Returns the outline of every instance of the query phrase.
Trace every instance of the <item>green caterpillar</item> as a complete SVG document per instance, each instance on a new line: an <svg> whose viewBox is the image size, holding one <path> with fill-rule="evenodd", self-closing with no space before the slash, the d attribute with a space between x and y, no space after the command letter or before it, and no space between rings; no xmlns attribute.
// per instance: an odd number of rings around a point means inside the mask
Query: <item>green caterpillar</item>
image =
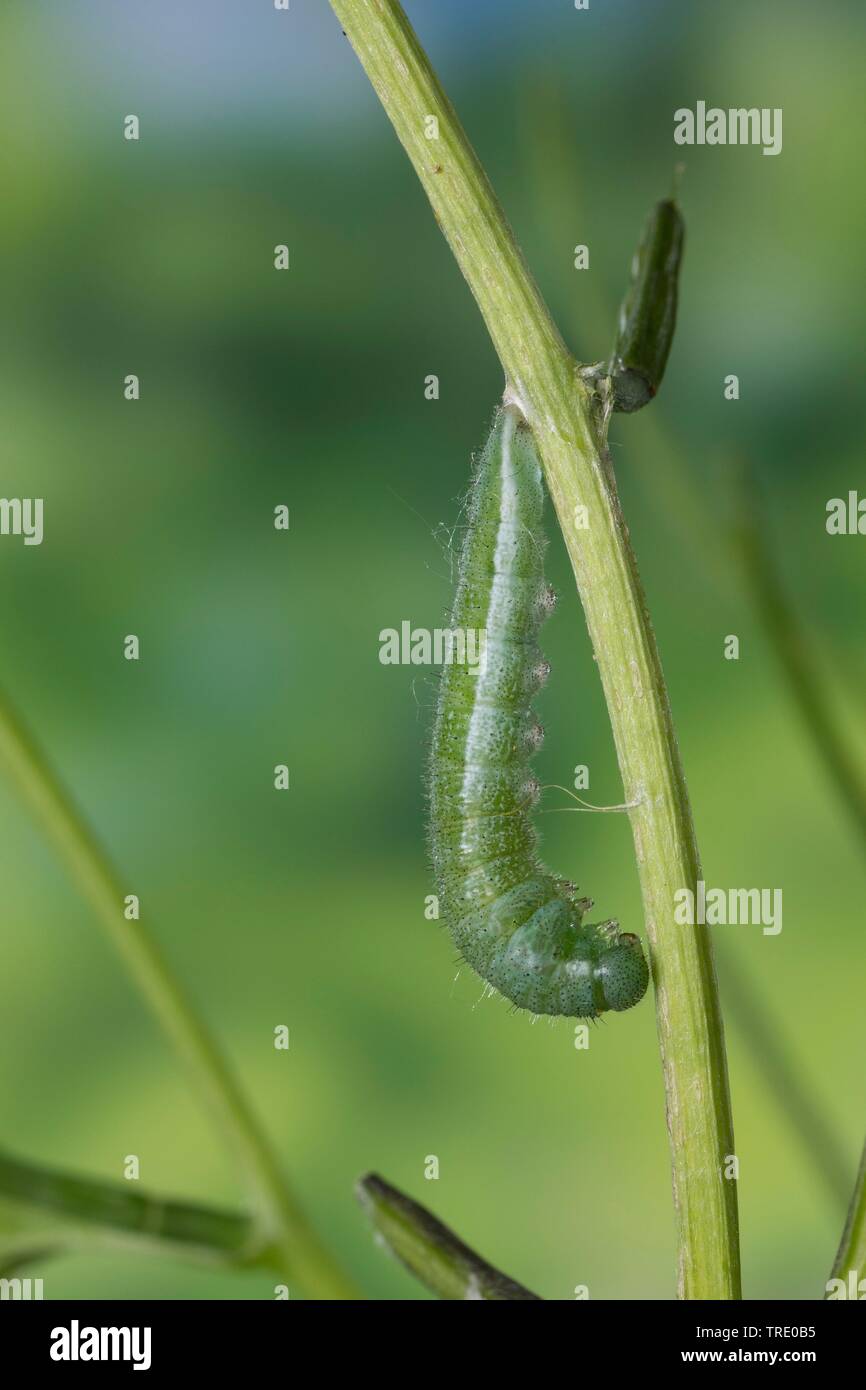
<svg viewBox="0 0 866 1390"><path fill-rule="evenodd" d="M592 900L577 898L573 884L553 875L539 861L530 812L541 790L528 765L543 736L530 704L550 671L537 643L538 630L556 598L544 580L543 483L531 433L514 406L498 410L488 442L478 462L468 505L468 524L459 567L451 628L485 631L485 659L477 669L455 664L443 667L433 738L430 775L430 845L440 909L462 956L485 981L518 1007L539 1014L593 1018L605 1011L629 1009L643 997L648 983L648 968L637 936L619 931L617 922L583 923Z"/></svg>

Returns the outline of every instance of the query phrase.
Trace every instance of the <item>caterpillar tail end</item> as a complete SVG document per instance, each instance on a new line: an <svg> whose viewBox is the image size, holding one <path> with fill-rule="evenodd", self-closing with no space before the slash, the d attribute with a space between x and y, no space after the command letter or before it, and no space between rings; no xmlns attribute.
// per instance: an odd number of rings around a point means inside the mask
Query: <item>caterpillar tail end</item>
<svg viewBox="0 0 866 1390"><path fill-rule="evenodd" d="M599 1011L624 1011L633 1007L644 997L649 983L649 969L639 937L629 932L620 932L616 923L604 924L605 933L609 939L609 943L601 953L594 968L594 991L600 1003L604 1001Z"/></svg>

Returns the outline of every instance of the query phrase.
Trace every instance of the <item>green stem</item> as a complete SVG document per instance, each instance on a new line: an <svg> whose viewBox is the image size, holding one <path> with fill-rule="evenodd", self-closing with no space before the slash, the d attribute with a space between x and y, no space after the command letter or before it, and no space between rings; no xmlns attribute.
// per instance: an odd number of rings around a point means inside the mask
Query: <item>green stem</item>
<svg viewBox="0 0 866 1390"><path fill-rule="evenodd" d="M735 1153L722 1023L710 941L706 927L682 928L674 920L676 892L696 888L700 867L690 808L650 618L620 505L602 426L595 419L591 395L548 312L484 172L397 0L330 0L421 181L438 222L477 301L506 375L506 398L518 405L533 429L582 600L612 723L627 803L636 803L631 818L656 988L657 1020L666 1094L678 1232L679 1295L691 1299L724 1299L740 1297L736 1189L723 1172L726 1155ZM589 509L589 529L577 525L578 505ZM438 139L427 139L432 115L438 122Z"/></svg>
<svg viewBox="0 0 866 1390"><path fill-rule="evenodd" d="M184 1063L209 1112L234 1153L263 1226L263 1238L280 1246L286 1280L296 1282L310 1297L328 1299L356 1297L355 1291L324 1249L287 1186L278 1161L223 1056L179 982L173 976L152 936L140 920L126 920L123 903L131 885L123 885L78 811L16 717L6 705L0 704L0 756L18 789L60 855L158 1021Z"/></svg>
<svg viewBox="0 0 866 1390"><path fill-rule="evenodd" d="M443 1300L522 1301L540 1301L537 1296L490 1265L467 1246L428 1210L373 1173L359 1180L356 1191L359 1198L386 1247L423 1283Z"/></svg>
<svg viewBox="0 0 866 1390"><path fill-rule="evenodd" d="M132 1184L111 1183L57 1172L27 1164L0 1154L0 1197L6 1217L0 1248L0 1267L7 1269L38 1252L43 1255L95 1249L118 1248L175 1254L198 1261L245 1266L268 1264L280 1255L263 1240L257 1223L246 1215L193 1204L165 1200L134 1190Z"/></svg>
<svg viewBox="0 0 866 1390"><path fill-rule="evenodd" d="M856 1284L866 1277L866 1144L863 1153L843 1235L833 1268L831 1277L841 1279L847 1284L852 1273Z"/></svg>
<svg viewBox="0 0 866 1390"><path fill-rule="evenodd" d="M716 946L727 1023L744 1035L752 1064L760 1071L835 1200L846 1201L849 1181L847 1161L839 1137L820 1098L811 1096L799 1063L784 1040L784 1029L771 1017L765 992L757 988L744 964L734 963L730 952ZM532 187L532 201L552 254L561 249L563 228L573 229L576 238L581 237L580 165L572 150L567 95L562 83L551 79L550 72L540 72L524 96L519 127L526 144L525 171ZM717 589L728 597L737 578L723 549L711 543L705 494L698 492L684 455L683 447L666 424L664 410L654 407L641 413L640 426L645 465L638 475L662 524L675 523L680 554L700 570L703 580L711 579ZM605 302L597 275L580 276L580 305L581 341L600 349L615 317L613 308Z"/></svg>
<svg viewBox="0 0 866 1390"><path fill-rule="evenodd" d="M583 241L586 233L585 198L580 157L573 144L574 121L565 84L544 68L523 94L518 126L524 149L523 169L531 191L531 202L551 257L561 257L563 241ZM653 409L641 412L640 426L645 464L635 473L662 523L677 525L679 543L699 567L704 582L709 578L719 587L728 587L731 574L717 547L708 544L707 514L703 499L698 497L680 448L665 424L664 413L654 402ZM598 273L571 276L579 282L580 293L574 316L579 348L587 352L587 360L600 360L608 347L612 323L616 323L616 305L607 301ZM629 241L623 244L622 275L626 272ZM689 263L687 254L682 275L687 276Z"/></svg>

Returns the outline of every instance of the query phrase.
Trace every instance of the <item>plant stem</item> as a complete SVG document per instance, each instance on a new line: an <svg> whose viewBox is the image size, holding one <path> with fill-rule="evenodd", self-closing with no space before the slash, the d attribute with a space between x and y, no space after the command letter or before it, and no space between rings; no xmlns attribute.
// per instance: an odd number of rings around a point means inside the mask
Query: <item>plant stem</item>
<svg viewBox="0 0 866 1390"><path fill-rule="evenodd" d="M311 1298L355 1298L355 1291L321 1244L287 1186L276 1157L223 1056L179 982L173 976L156 943L140 920L126 920L123 900L128 893L78 811L8 705L0 704L0 756L18 789L57 850L158 1021L186 1065L191 1079L237 1160L263 1228L263 1238L280 1246L287 1281L294 1280Z"/></svg>
<svg viewBox="0 0 866 1390"><path fill-rule="evenodd" d="M833 1268L831 1277L841 1279L847 1283L850 1275L854 1274L856 1284L866 1276L866 1144L863 1153L840 1245Z"/></svg>
<svg viewBox="0 0 866 1390"><path fill-rule="evenodd" d="M563 236L573 231L575 239L584 240L586 193L582 193L581 159L573 144L574 121L565 85L551 74L548 64L534 77L522 96L518 126L524 151L522 163L536 220L547 242L551 256L561 257ZM731 571L721 548L709 543L705 494L698 494L682 448L665 421L664 399L641 413L642 465L635 475L660 523L675 532L685 563L700 567L701 581L725 593L731 586ZM597 275L581 275L579 304L573 331L579 334L578 347L588 352L587 360L599 360L606 350L616 318L616 304L608 303ZM687 254L682 275L687 284L689 260ZM623 276L626 269L627 242L623 248Z"/></svg>
<svg viewBox="0 0 866 1390"><path fill-rule="evenodd" d="M201 1205L165 1200L135 1191L130 1183L123 1185L51 1171L0 1154L0 1200L16 1204L11 1233L0 1237L0 1267L7 1268L36 1251L45 1254L94 1249L119 1248L177 1254L203 1262L236 1265L261 1265L279 1258L279 1253L264 1243L257 1223L245 1214L229 1212ZM20 1204L37 1211L17 1212Z"/></svg>
<svg viewBox="0 0 866 1390"><path fill-rule="evenodd" d="M486 176L397 0L330 0L421 181L438 222L477 301L506 376L506 398L517 404L533 429L582 600L612 724L627 803L636 802L631 818L656 990L657 1020L665 1085L678 1230L679 1295L690 1299L724 1299L740 1297L736 1189L722 1174L726 1155L735 1153L724 1043L710 940L706 927L682 928L674 920L676 891L696 888L700 867L690 808L650 618L620 506L602 426L596 418L591 397L544 304ZM430 116L438 120L438 139L427 139ZM580 527L579 506L588 508L589 529Z"/></svg>
<svg viewBox="0 0 866 1390"><path fill-rule="evenodd" d="M404 1194L377 1175L371 1173L359 1181L356 1191L381 1240L409 1271L443 1300L519 1301L540 1301L538 1296L494 1268L468 1247L427 1209Z"/></svg>
<svg viewBox="0 0 866 1390"><path fill-rule="evenodd" d="M757 986L745 962L733 961L731 950L716 947L727 1028L743 1032L751 1064L760 1072L812 1160L832 1198L845 1204L850 1179L844 1149L822 1099L811 1094L779 1020L773 1018L765 991ZM700 566L701 578L729 597L738 577L722 547L712 544L705 491L700 491L688 466L683 445L666 422L664 401L641 413L640 426L646 468L638 476L661 524L674 524L681 557L689 567ZM552 80L549 71L543 69L525 92L518 126L525 141L525 173L531 181L533 205L553 256L565 225L577 229L582 222L580 162L572 149L567 94L562 83ZM581 277L580 316L581 340L600 352L615 318L615 308L606 302L597 276Z"/></svg>

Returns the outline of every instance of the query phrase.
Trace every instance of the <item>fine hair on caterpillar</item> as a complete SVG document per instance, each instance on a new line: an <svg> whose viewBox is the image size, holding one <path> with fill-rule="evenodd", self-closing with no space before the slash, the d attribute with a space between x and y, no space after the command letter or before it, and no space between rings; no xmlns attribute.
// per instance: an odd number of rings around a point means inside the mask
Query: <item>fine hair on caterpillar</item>
<svg viewBox="0 0 866 1390"><path fill-rule="evenodd" d="M642 804L639 798L631 802L606 806L598 806L585 801L569 789L559 784L550 783L540 787L541 791L553 789L562 791L580 804L575 807L565 807L547 808L538 814L551 814L567 812L604 813L627 813Z"/></svg>
<svg viewBox="0 0 866 1390"><path fill-rule="evenodd" d="M539 629L556 601L544 578L543 481L532 435L518 408L510 403L497 410L489 439L475 466L451 619L452 627L479 627L487 631L487 659L484 671L473 673L457 663L442 668L430 759L430 845L440 911L463 958L493 990L532 1014L589 1018L631 1007L644 996L649 973L639 940L612 921L585 923L592 902L540 863L531 813L542 790L529 765L544 736L531 704L551 671L538 646Z"/></svg>

